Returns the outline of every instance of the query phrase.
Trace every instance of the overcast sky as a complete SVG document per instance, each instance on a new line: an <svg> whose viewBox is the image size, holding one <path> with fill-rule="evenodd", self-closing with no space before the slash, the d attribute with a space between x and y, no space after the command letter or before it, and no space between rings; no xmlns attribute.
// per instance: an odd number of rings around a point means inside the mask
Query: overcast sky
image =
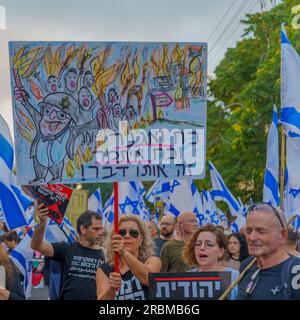
<svg viewBox="0 0 300 320"><path fill-rule="evenodd" d="M242 33L242 27L238 22L249 12L256 12L261 10L259 0L136 0L53 0L49 1L41 0L0 0L0 4L6 8L6 30L0 30L0 113L9 124L11 131L13 125L11 105L8 53L8 41L15 40L30 40L101 41L181 41L208 42L209 53L208 58L209 63L208 68L209 75L213 72L214 68L223 56L227 48L233 46ZM266 0L266 10L270 8L270 0ZM222 18L222 23L215 29Z"/></svg>

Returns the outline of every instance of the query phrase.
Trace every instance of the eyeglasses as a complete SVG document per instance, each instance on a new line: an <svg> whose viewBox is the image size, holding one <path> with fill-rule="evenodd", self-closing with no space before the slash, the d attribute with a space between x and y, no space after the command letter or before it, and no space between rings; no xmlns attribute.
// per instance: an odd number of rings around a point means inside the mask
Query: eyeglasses
<svg viewBox="0 0 300 320"><path fill-rule="evenodd" d="M274 214L275 212L275 214L279 221L283 229L284 228L285 228L282 220L278 211L278 210L268 203L264 202L259 202L261 203L255 203L249 206L245 214L246 218L250 211L264 209L264 210L268 209L269 210L266 210L270 212L270 208Z"/></svg>
<svg viewBox="0 0 300 320"><path fill-rule="evenodd" d="M253 274L251 277L251 281L248 284L246 289L246 293L250 295L251 294L252 294L258 282L259 278L259 274L261 269L259 267Z"/></svg>
<svg viewBox="0 0 300 320"><path fill-rule="evenodd" d="M63 120L70 119L70 117L63 111L56 110L46 107L44 107L42 114L49 117L52 113L53 112L55 112L57 117L59 120Z"/></svg>
<svg viewBox="0 0 300 320"><path fill-rule="evenodd" d="M140 233L138 230L132 229L129 230L125 229L119 229L119 233L122 238L125 237L127 233L133 238L139 238L137 237L141 234Z"/></svg>
<svg viewBox="0 0 300 320"><path fill-rule="evenodd" d="M161 223L158 224L162 227L164 226L168 227L174 225L174 223L163 222Z"/></svg>
<svg viewBox="0 0 300 320"><path fill-rule="evenodd" d="M205 241L204 242L200 241L196 241L194 244L194 248L201 248L204 243L204 248L206 249L210 249L216 246L216 243L209 242Z"/></svg>

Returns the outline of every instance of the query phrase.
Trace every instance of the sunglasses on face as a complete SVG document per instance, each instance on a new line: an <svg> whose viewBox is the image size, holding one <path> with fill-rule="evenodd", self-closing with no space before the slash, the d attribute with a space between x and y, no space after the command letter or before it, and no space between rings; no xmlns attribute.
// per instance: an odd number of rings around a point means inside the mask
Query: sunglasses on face
<svg viewBox="0 0 300 320"><path fill-rule="evenodd" d="M140 234L138 230L132 229L126 230L128 229L119 229L119 233L122 238L125 237L127 233L133 238L138 238L138 237Z"/></svg>
<svg viewBox="0 0 300 320"><path fill-rule="evenodd" d="M278 211L278 210L268 203L264 202L259 202L261 203L255 203L249 206L245 214L246 218L249 213L250 212L256 210L264 210L266 211L275 213L275 214L279 221L283 229L284 228L285 228L282 220Z"/></svg>

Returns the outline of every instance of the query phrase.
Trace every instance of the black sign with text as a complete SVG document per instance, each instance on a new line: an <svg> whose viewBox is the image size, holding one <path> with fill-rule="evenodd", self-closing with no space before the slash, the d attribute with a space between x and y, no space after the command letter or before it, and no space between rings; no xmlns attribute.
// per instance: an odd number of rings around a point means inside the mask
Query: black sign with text
<svg viewBox="0 0 300 320"><path fill-rule="evenodd" d="M231 272L182 272L180 273L155 273L149 274L149 289L150 299L157 300L182 300L186 299L193 300L217 300L229 286L231 282Z"/></svg>

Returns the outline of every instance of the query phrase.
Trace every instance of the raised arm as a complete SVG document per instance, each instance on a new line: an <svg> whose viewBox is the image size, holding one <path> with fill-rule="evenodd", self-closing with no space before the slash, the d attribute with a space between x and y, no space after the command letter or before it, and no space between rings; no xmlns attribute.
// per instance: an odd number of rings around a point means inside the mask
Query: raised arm
<svg viewBox="0 0 300 320"><path fill-rule="evenodd" d="M46 241L44 240L44 236L46 228L47 222L48 208L43 204L41 204L35 207L35 215L39 218L40 222L35 228L32 238L31 244L31 248L39 252L48 257L53 257L54 253L54 250L52 245Z"/></svg>

